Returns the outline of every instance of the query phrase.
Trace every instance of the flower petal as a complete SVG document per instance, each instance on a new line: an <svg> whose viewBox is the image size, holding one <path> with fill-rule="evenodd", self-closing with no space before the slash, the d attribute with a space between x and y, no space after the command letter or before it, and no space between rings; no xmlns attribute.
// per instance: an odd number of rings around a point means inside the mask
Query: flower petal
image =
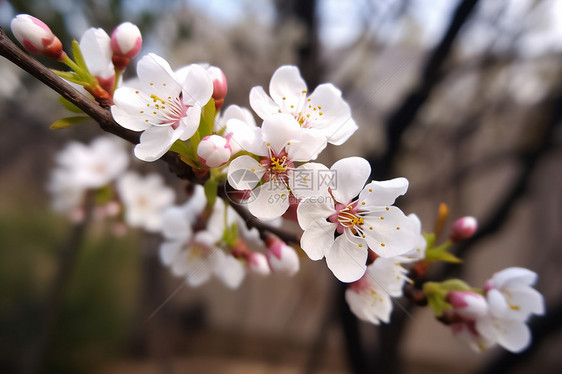
<svg viewBox="0 0 562 374"><path fill-rule="evenodd" d="M324 221L317 221L309 225L302 235L300 242L301 247L311 260L317 261L324 257L324 252L334 244L334 233L337 226L335 223L328 222Z"/></svg>
<svg viewBox="0 0 562 374"><path fill-rule="evenodd" d="M136 94L136 90L128 87L123 87L116 90L113 98L115 103L111 108L111 112L113 117L118 124L123 127L135 131L144 131L151 125L146 122L147 117L140 113L146 106L146 102L140 95Z"/></svg>
<svg viewBox="0 0 562 374"><path fill-rule="evenodd" d="M361 192L359 199L360 202L365 202L367 206L382 206L395 204L394 203L397 197L406 193L409 184L408 179L401 177L385 181L371 181Z"/></svg>
<svg viewBox="0 0 562 374"><path fill-rule="evenodd" d="M142 133L140 139L140 143L135 146L134 152L136 157L144 161L151 162L158 159L169 150L172 144L179 138L178 133L173 130L171 126L165 126L161 127L157 126L151 126Z"/></svg>
<svg viewBox="0 0 562 374"><path fill-rule="evenodd" d="M263 140L267 142L269 147L273 150L275 154L279 154L291 141L300 139L301 133L301 129L298 123L291 115L283 113L279 113L270 116L264 120L262 126ZM301 146L306 146L306 144L302 144Z"/></svg>
<svg viewBox="0 0 562 374"><path fill-rule="evenodd" d="M256 160L249 156L245 155L238 157L231 162L228 169L228 183L234 188L238 190L251 190L255 188L257 184L261 181L262 177L265 173L266 169L260 165Z"/></svg>
<svg viewBox="0 0 562 374"><path fill-rule="evenodd" d="M379 325L381 321L387 323L389 322L392 309L392 303L389 295L376 286L371 289L359 292L355 291L353 285L345 291L345 298L352 312L360 319L374 324Z"/></svg>
<svg viewBox="0 0 562 374"><path fill-rule="evenodd" d="M165 98L169 96L173 97L177 97L182 90L181 85L175 80L175 75L167 61L155 54L150 53L144 56L137 64L137 74L143 86L143 91L151 92L160 97Z"/></svg>
<svg viewBox="0 0 562 374"><path fill-rule="evenodd" d="M165 265L168 266L172 264L176 258L182 247L181 242L175 241L169 241L161 244L159 254L161 262Z"/></svg>
<svg viewBox="0 0 562 374"><path fill-rule="evenodd" d="M536 273L528 269L519 267L511 267L498 272L493 275L491 281L495 288L500 288L511 287L519 285L524 285L528 286L533 285L536 281L537 277Z"/></svg>
<svg viewBox="0 0 562 374"><path fill-rule="evenodd" d="M233 289L238 288L246 275L245 269L242 263L231 255L227 255L219 249L213 254L214 270L215 276L221 280L228 288Z"/></svg>
<svg viewBox="0 0 562 374"><path fill-rule="evenodd" d="M321 116L316 116L309 126L313 128L321 129L328 142L337 145L341 145L356 131L358 127L352 118L349 106L341 96L341 91L331 84L320 84L310 96L310 102L313 107L319 107L322 114Z"/></svg>
<svg viewBox="0 0 562 374"><path fill-rule="evenodd" d="M325 253L326 261L329 268L338 279L343 282L354 282L363 276L366 270L366 263L368 250L365 242L359 238L344 234L335 239L334 243Z"/></svg>
<svg viewBox="0 0 562 374"><path fill-rule="evenodd" d="M206 70L197 64L190 65L190 67L183 82L181 82L183 86L182 94L182 100L185 105L196 105L202 107L210 100L213 92L213 84L211 79Z"/></svg>
<svg viewBox="0 0 562 374"><path fill-rule="evenodd" d="M256 198L248 203L248 208L251 213L258 218L264 220L271 220L280 217L288 208L290 204L289 199L289 192L285 186L276 179L273 179L254 189L254 193Z"/></svg>
<svg viewBox="0 0 562 374"><path fill-rule="evenodd" d="M534 289L528 286L506 289L505 292L509 296L508 301L510 305L508 313L509 319L514 319L525 320L532 314L543 315L545 311L544 303L544 299L541 293Z"/></svg>
<svg viewBox="0 0 562 374"><path fill-rule="evenodd" d="M187 111L185 116L180 119L178 130L180 134L179 139L183 140L187 140L193 136L197 130L199 126L201 114L201 107L197 106L191 106Z"/></svg>
<svg viewBox="0 0 562 374"><path fill-rule="evenodd" d="M162 215L162 233L164 237L169 240L179 241L184 242L188 241L191 234L191 225L187 217L186 211L181 207L170 207L165 210Z"/></svg>
<svg viewBox="0 0 562 374"><path fill-rule="evenodd" d="M310 162L288 171L289 178L288 182L292 193L299 199L310 197L321 197L322 203L324 202L324 197L328 197L333 205L333 200L328 192L328 186L325 179L326 177L331 175L330 170L325 166L319 163Z"/></svg>
<svg viewBox="0 0 562 374"><path fill-rule="evenodd" d="M398 208L391 206L382 209L378 211L372 211L364 216L364 223L362 226L366 241L368 242L370 248L378 255L382 257L391 257L400 255L408 252L413 249L418 244L419 232L416 232L414 223Z"/></svg>
<svg viewBox="0 0 562 374"><path fill-rule="evenodd" d="M334 173L336 184L331 186L332 194L337 201L341 203L346 204L352 200L361 191L370 175L371 169L369 162L363 158L357 157L350 157L339 160L329 169Z"/></svg>
<svg viewBox="0 0 562 374"><path fill-rule="evenodd" d="M114 68L111 57L112 56L112 52L110 44L110 38L104 30L100 28L89 28L83 35L80 40L80 49L87 67L90 73L95 76L104 79L108 79L115 75Z"/></svg>
<svg viewBox="0 0 562 374"><path fill-rule="evenodd" d="M317 158L321 151L323 151L327 145L326 139L322 133L313 129L302 129L299 133L292 135L295 137L290 142L291 144L286 145L285 148L288 154L288 158L293 161L306 162Z"/></svg>
<svg viewBox="0 0 562 374"><path fill-rule="evenodd" d="M262 129L251 125L238 119L233 118L227 121L225 133L232 133L231 142L236 144L240 149L260 156L267 156L268 152L267 148L262 138Z"/></svg>
<svg viewBox="0 0 562 374"><path fill-rule="evenodd" d="M270 81L269 92L273 100L280 106L283 102L283 96L288 100L299 97L306 93L307 87L300 74L299 70L296 66L286 65L278 68L274 73Z"/></svg>
<svg viewBox="0 0 562 374"><path fill-rule="evenodd" d="M260 118L265 119L270 115L274 114L279 112L279 107L266 93L262 86L254 86L250 91L249 98L250 106L256 113Z"/></svg>
<svg viewBox="0 0 562 374"><path fill-rule="evenodd" d="M334 207L334 203L329 194L312 197L303 199L297 208L298 223L303 230L306 230L315 223L326 222L331 215L337 213Z"/></svg>

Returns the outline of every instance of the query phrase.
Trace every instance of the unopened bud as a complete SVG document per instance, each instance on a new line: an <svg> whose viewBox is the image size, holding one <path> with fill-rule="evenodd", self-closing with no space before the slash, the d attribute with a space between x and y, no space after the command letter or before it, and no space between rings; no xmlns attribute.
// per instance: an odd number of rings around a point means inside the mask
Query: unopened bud
<svg viewBox="0 0 562 374"><path fill-rule="evenodd" d="M452 291L447 294L445 300L452 305L456 314L466 319L475 319L486 314L488 310L488 305L486 299L481 295L471 291Z"/></svg>
<svg viewBox="0 0 562 374"><path fill-rule="evenodd" d="M266 254L270 266L273 271L279 273L283 273L289 276L295 275L298 271L300 266L298 256L294 249L281 240L275 237L271 237L267 239L268 250Z"/></svg>
<svg viewBox="0 0 562 374"><path fill-rule="evenodd" d="M224 102L227 92L228 85L227 84L227 80L225 75L221 69L215 66L209 66L207 70L213 82L213 92L212 96L215 101L215 106L217 111L220 110Z"/></svg>
<svg viewBox="0 0 562 374"><path fill-rule="evenodd" d="M66 55L62 49L62 44L59 39L55 36L47 25L40 20L32 16L25 14L18 14L11 22L11 28L13 33L16 38L23 46L28 51L35 54L42 54L54 59L59 60Z"/></svg>
<svg viewBox="0 0 562 374"><path fill-rule="evenodd" d="M198 145L197 152L199 158L204 165L210 168L215 168L226 164L230 159L232 152L231 148L227 140L223 137L216 135L211 135L209 136L205 136Z"/></svg>
<svg viewBox="0 0 562 374"><path fill-rule="evenodd" d="M268 275L271 273L266 256L259 252L251 252L247 258L247 265L249 270L257 274L264 276Z"/></svg>
<svg viewBox="0 0 562 374"><path fill-rule="evenodd" d="M453 224L452 229L450 235L450 240L453 242L457 242L468 239L473 236L477 229L477 222L476 218L470 216L466 216L459 219Z"/></svg>
<svg viewBox="0 0 562 374"><path fill-rule="evenodd" d="M129 22L125 22L115 28L111 36L111 48L113 52L112 61L116 69L120 71L124 70L129 63L131 59L138 55L142 47L142 37L139 28L135 25Z"/></svg>

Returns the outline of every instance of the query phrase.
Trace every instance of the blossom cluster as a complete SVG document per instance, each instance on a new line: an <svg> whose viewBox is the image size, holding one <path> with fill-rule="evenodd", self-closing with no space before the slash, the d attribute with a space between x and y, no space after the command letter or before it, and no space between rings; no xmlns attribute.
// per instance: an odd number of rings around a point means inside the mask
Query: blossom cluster
<svg viewBox="0 0 562 374"><path fill-rule="evenodd" d="M476 350L483 350L497 344L510 351L516 353L521 352L529 345L531 338L530 331L526 323L532 314L540 315L544 314L544 301L542 295L531 286L536 282L537 274L527 269L514 267L505 269L494 274L486 283L482 292L468 291L452 291L447 294L446 301L453 307L446 312L457 317L451 326L454 333L461 338L465 340Z"/></svg>
<svg viewBox="0 0 562 374"><path fill-rule="evenodd" d="M115 138L101 137L93 140L89 146L78 142L71 142L57 155L56 165L51 174L47 188L52 196L52 205L54 210L67 216L75 222L83 220L88 198L94 207L94 219L111 218L115 219L114 229L120 232L123 227L120 223L124 222L131 227L142 228L150 232L159 232L162 227L162 212L174 203L176 193L170 188L165 186L161 176L153 173L143 176L135 172L126 170L130 161L125 142Z"/></svg>
<svg viewBox="0 0 562 374"><path fill-rule="evenodd" d="M448 249L453 244L471 237L478 227L475 218L465 216L453 225L448 241L438 246L436 242L446 215L442 214L434 234L422 233L421 220L414 214L406 215L394 202L409 189L408 179L400 177L384 181L370 180L371 164L362 157L346 157L328 167L315 161L328 144L343 145L358 129L341 91L331 83L320 84L311 93L296 66L282 65L272 75L267 92L259 85L249 91L250 110L233 104L222 110L228 87L226 77L220 68L203 64L191 64L174 70L163 57L150 53L139 59L136 71L139 79L122 82L121 73L142 48L142 38L137 27L127 22L118 26L110 37L101 29L90 28L72 48L74 61L62 49L62 44L44 23L29 15L19 15L11 22L14 35L29 52L44 54L66 64L71 72L57 72L61 77L84 88L100 105L109 107L115 122L126 129L141 133L133 153L139 160L152 162L169 153L189 166L200 185L191 185L191 196L184 204L173 206L175 195L156 174L143 178L133 172L126 172L129 160L123 145L107 138L96 139L89 147L73 142L60 153L48 188L54 198L54 208L80 220L88 193L104 208L105 216L119 216L131 226L162 233L163 239L159 252L162 263L176 276L184 278L189 286L198 286L215 277L231 288L239 287L248 272L265 276L275 272L291 276L299 271L299 253L270 230L257 230L255 226L277 228L283 224L283 219L296 221L302 230L298 243L304 254L314 261L325 259L328 268L338 280L349 284L345 297L352 312L360 319L376 324L389 322L395 298L406 296L405 285L417 286L437 316L451 321L454 332L481 350L496 343L513 352L523 350L531 339L526 323L530 316L544 313L543 296L532 288L537 275L528 269L510 268L495 274L480 291L459 280L415 284L428 267L435 261L460 262ZM250 225L242 215L253 215Z"/></svg>

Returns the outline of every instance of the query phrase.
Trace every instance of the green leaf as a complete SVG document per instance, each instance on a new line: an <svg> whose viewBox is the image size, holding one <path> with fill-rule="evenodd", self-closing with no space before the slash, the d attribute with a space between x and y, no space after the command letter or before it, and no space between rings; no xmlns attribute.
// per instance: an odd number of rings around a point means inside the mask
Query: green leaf
<svg viewBox="0 0 562 374"><path fill-rule="evenodd" d="M440 261L452 263L460 263L463 261L447 251L447 250L451 244L450 242L447 242L442 245L436 248L432 248L426 251L425 261L433 262Z"/></svg>
<svg viewBox="0 0 562 374"><path fill-rule="evenodd" d="M204 186L204 190L206 198L207 198L208 206L212 207L215 203L218 192L218 182L214 179L210 178L205 182Z"/></svg>
<svg viewBox="0 0 562 374"><path fill-rule="evenodd" d="M51 124L50 129L56 130L61 129L67 128L90 119L90 117L84 116L74 116L76 117L71 117L60 119Z"/></svg>
<svg viewBox="0 0 562 374"><path fill-rule="evenodd" d="M451 305L444 300L448 292L442 285L442 283L432 282L426 282L423 286L423 292L427 299L429 305L432 310L437 317L441 317L445 310L452 309Z"/></svg>
<svg viewBox="0 0 562 374"><path fill-rule="evenodd" d="M61 96L59 99L59 102L68 110L75 113L84 113L82 110L68 100Z"/></svg>
<svg viewBox="0 0 562 374"><path fill-rule="evenodd" d="M426 249L428 250L434 247L436 239L436 235L433 233L423 233L423 235L427 243Z"/></svg>
<svg viewBox="0 0 562 374"><path fill-rule="evenodd" d="M191 167L195 169L198 169L199 167L190 157L186 155L180 154L180 159L185 163Z"/></svg>
<svg viewBox="0 0 562 374"><path fill-rule="evenodd" d="M73 40L72 45L72 51L73 57L75 62L78 67L75 71L78 76L81 77L83 81L85 81L87 85L91 85L94 80L98 80L89 72L86 63L81 52L79 44L77 40Z"/></svg>
<svg viewBox="0 0 562 374"><path fill-rule="evenodd" d="M200 126L199 124L198 132L201 139L206 136L213 134L214 125L216 114L215 102L212 97L207 104L202 108Z"/></svg>
<svg viewBox="0 0 562 374"><path fill-rule="evenodd" d="M80 76L73 72L69 72L52 69L51 70L60 77L66 80L80 85L84 85L88 84L88 82L84 81Z"/></svg>
<svg viewBox="0 0 562 374"><path fill-rule="evenodd" d="M427 300L429 305L436 317L440 317L443 315L444 311L448 310L453 309L452 305L451 305L445 301L445 299L437 295L431 295L426 298L428 299Z"/></svg>
<svg viewBox="0 0 562 374"><path fill-rule="evenodd" d="M227 246L232 247L236 244L238 237L238 228L235 222L230 227L226 227L223 233L223 237L222 237L221 241L227 245Z"/></svg>
<svg viewBox="0 0 562 374"><path fill-rule="evenodd" d="M176 140L171 147L170 150L179 154L186 155L190 155L191 151L189 145L185 142L180 140Z"/></svg>

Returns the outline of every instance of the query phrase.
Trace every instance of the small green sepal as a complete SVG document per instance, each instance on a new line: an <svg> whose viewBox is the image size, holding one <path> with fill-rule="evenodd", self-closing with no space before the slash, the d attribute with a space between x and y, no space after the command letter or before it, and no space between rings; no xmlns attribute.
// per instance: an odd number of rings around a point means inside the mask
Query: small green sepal
<svg viewBox="0 0 562 374"><path fill-rule="evenodd" d="M84 116L76 116L72 117L69 117L60 119L56 121L52 124L50 125L50 129L57 130L66 128L91 119L90 117Z"/></svg>

